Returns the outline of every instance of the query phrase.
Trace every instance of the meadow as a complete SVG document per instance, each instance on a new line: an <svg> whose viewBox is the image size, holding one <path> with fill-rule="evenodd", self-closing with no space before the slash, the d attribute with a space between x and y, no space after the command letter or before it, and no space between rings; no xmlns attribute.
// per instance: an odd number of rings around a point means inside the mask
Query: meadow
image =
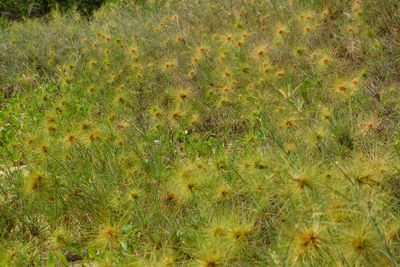
<svg viewBox="0 0 400 267"><path fill-rule="evenodd" d="M76 10L63 13L54 10L48 18L34 18L11 22L0 29L0 266L350 266L399 266L400 259L400 2L396 0L194 0L136 1L116 0L95 11L91 17L82 17Z"/></svg>

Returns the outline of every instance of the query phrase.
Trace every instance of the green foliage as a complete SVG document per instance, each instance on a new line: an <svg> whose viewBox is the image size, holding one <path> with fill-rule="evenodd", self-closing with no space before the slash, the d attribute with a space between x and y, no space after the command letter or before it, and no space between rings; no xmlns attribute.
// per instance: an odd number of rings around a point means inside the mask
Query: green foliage
<svg viewBox="0 0 400 267"><path fill-rule="evenodd" d="M8 19L20 19L24 17L37 17L45 15L53 9L57 8L62 11L66 11L74 7L84 15L90 15L93 11L101 6L105 1L105 0L41 0L2 0L0 3L0 17Z"/></svg>

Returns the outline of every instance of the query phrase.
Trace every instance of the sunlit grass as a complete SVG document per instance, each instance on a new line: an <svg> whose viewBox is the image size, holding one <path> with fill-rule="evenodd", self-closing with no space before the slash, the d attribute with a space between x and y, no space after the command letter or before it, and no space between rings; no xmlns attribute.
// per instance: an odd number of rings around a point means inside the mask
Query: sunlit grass
<svg viewBox="0 0 400 267"><path fill-rule="evenodd" d="M399 34L395 26L400 16L396 1L310 1L177 1L108 4L87 20L72 12L65 15L54 12L50 21L30 20L12 23L0 33L0 217L0 266L59 265L75 262L115 266L396 266L400 256L399 190L400 186L399 101Z"/></svg>

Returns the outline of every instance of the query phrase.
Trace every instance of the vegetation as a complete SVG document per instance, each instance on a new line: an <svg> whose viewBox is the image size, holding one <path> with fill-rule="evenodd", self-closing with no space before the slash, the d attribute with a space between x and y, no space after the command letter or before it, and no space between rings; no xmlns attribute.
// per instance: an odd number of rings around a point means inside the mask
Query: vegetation
<svg viewBox="0 0 400 267"><path fill-rule="evenodd" d="M0 86L2 94L0 118L0 261L2 266L59 266L77 262L91 266L397 266L400 259L400 127L400 65L400 3L396 0L309 1L247 0L171 0L142 3L114 3L97 10L89 22L73 11L65 16L55 12L46 22L36 19L12 23L0 32Z"/></svg>
<svg viewBox="0 0 400 267"><path fill-rule="evenodd" d="M53 9L58 8L63 11L66 11L74 7L78 10L83 14L88 15L92 14L93 11L101 6L106 0L38 0L2 0L0 3L0 17L3 17L3 19L20 19L26 17L39 17L47 14Z"/></svg>

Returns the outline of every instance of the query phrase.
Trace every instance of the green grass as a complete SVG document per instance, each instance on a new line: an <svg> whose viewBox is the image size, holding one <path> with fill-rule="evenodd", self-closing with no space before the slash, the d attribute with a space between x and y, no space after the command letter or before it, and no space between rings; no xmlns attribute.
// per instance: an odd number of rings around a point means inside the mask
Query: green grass
<svg viewBox="0 0 400 267"><path fill-rule="evenodd" d="M400 130L399 126L400 104L400 68L399 3L395 0L318 1L171 0L147 2L139 4L116 2L99 9L89 21L72 12L63 16L55 11L47 22L35 19L12 23L0 31L0 230L0 266L55 266L83 264L90 266L396 266L400 260Z"/></svg>

